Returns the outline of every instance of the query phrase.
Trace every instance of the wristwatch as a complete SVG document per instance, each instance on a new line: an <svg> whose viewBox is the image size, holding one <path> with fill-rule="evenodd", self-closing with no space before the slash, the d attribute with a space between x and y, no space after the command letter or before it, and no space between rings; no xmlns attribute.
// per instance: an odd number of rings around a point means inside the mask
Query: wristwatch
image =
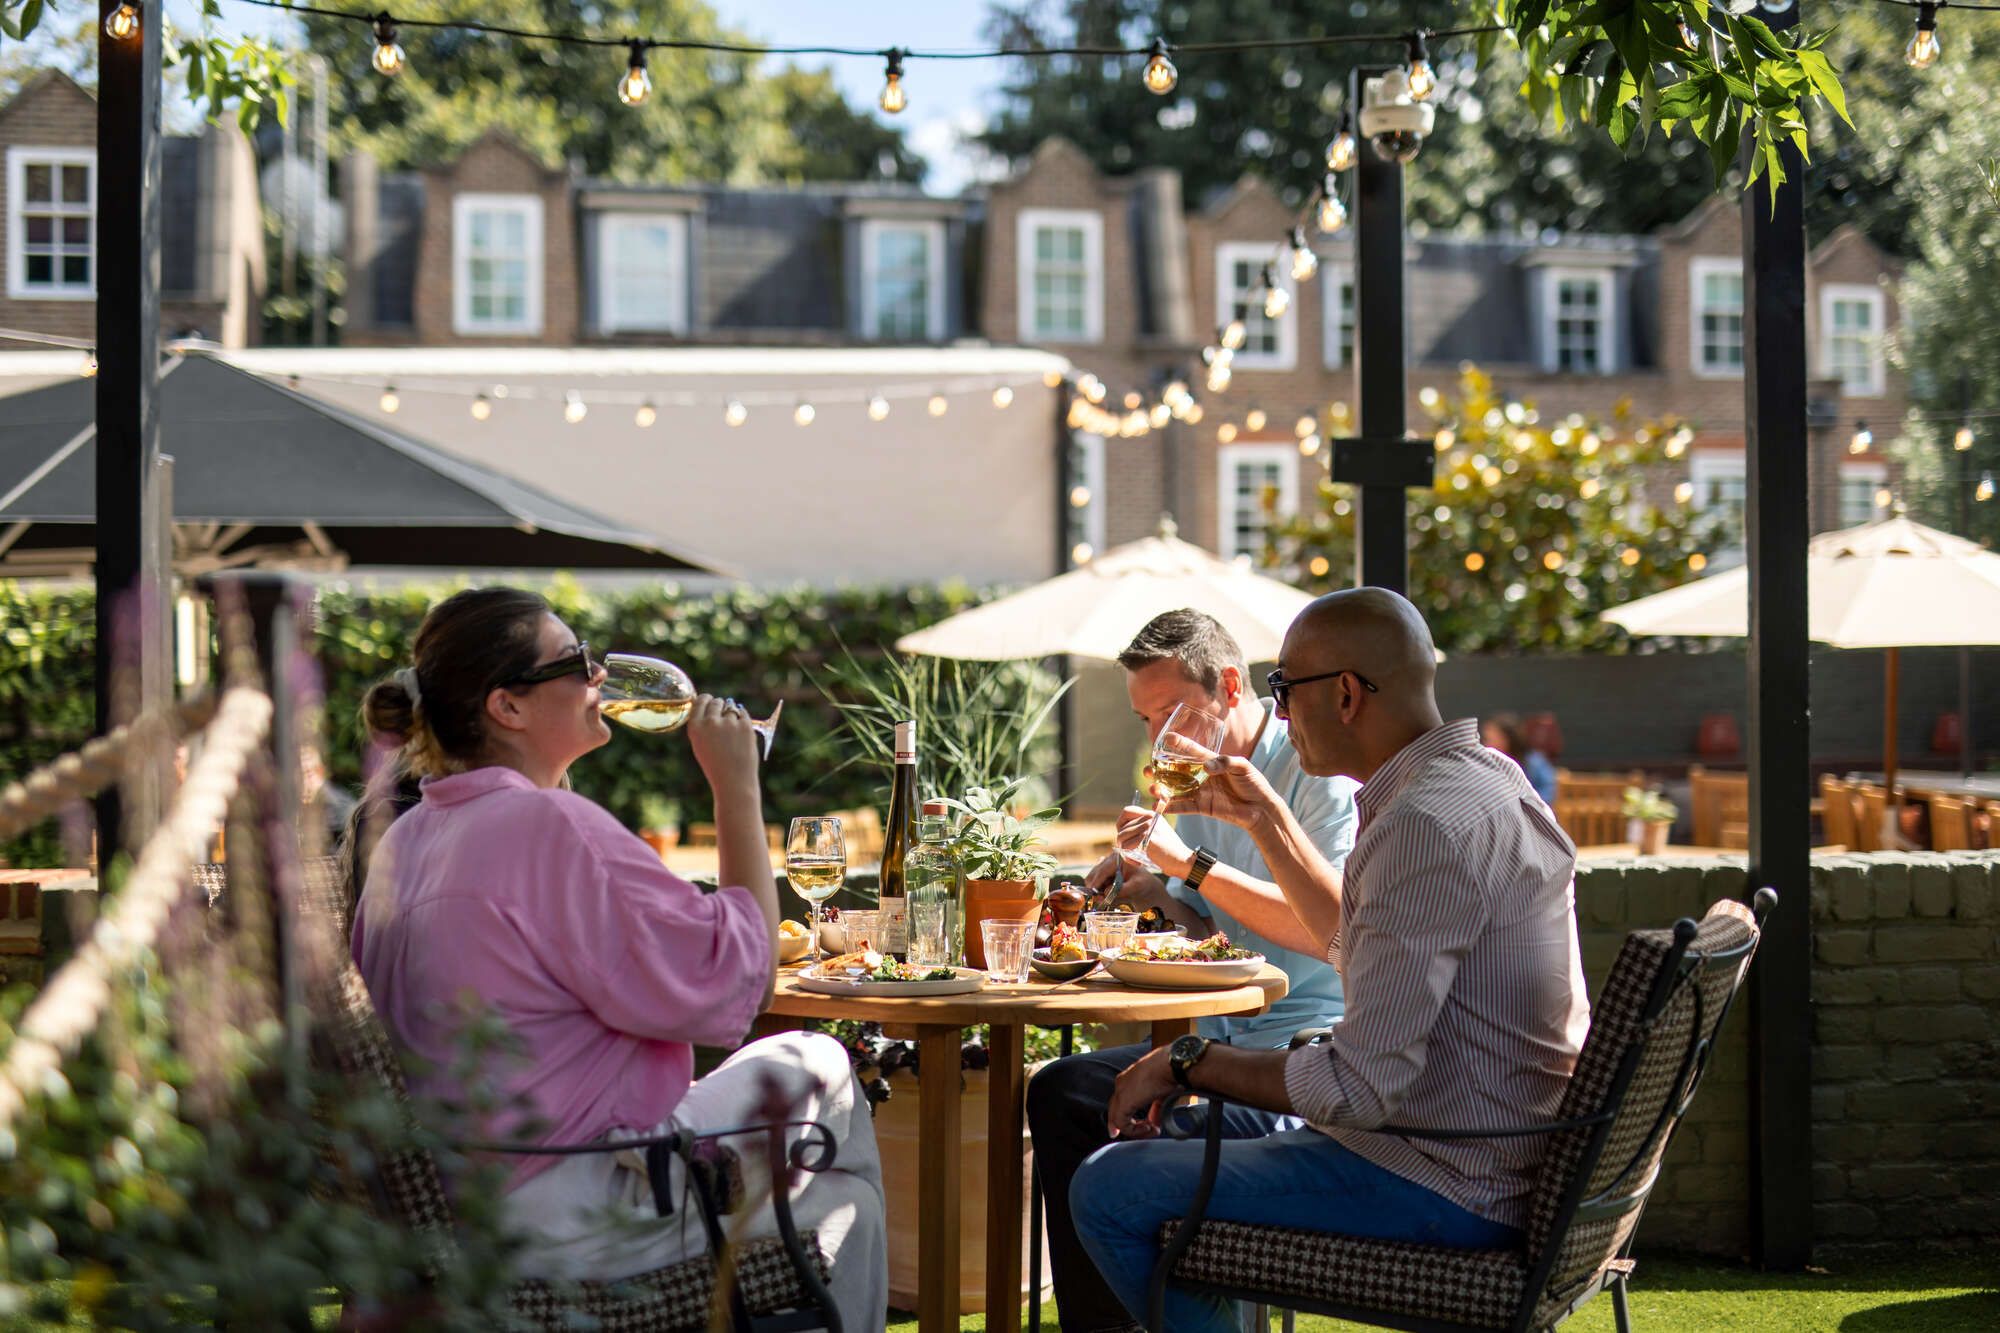
<svg viewBox="0 0 2000 1333"><path fill-rule="evenodd" d="M1169 1046L1169 1069L1176 1083L1185 1088L1191 1088L1190 1074L1194 1066L1203 1058L1214 1039L1190 1033L1177 1037Z"/></svg>
<svg viewBox="0 0 2000 1333"><path fill-rule="evenodd" d="M1218 858L1205 848L1197 847L1192 854L1190 869L1182 881L1184 887L1191 892L1199 893L1201 884L1211 870L1218 863Z"/></svg>

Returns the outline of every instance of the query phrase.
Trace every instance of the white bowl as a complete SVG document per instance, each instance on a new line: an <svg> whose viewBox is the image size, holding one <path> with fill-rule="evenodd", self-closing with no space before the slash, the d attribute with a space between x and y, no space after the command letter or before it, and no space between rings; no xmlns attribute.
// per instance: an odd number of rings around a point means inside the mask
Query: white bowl
<svg viewBox="0 0 2000 1333"><path fill-rule="evenodd" d="M1116 958L1110 951L1101 955L1104 968L1116 980L1139 987L1165 989L1209 989L1230 988L1247 983L1257 975L1266 961L1261 954L1238 960L1169 962L1156 959L1142 961Z"/></svg>
<svg viewBox="0 0 2000 1333"><path fill-rule="evenodd" d="M809 949L811 941L810 933L791 935L780 931L777 941L777 957L780 964L789 964L805 956Z"/></svg>
<svg viewBox="0 0 2000 1333"><path fill-rule="evenodd" d="M819 928L820 945L824 951L836 955L847 951L845 926L840 922L834 921L821 921Z"/></svg>

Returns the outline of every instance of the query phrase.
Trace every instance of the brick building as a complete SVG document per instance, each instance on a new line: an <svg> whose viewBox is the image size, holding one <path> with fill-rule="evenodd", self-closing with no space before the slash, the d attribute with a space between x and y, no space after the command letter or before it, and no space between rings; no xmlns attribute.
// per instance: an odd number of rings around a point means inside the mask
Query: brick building
<svg viewBox="0 0 2000 1333"><path fill-rule="evenodd" d="M96 106L93 96L59 71L35 75L0 112L0 258L4 258L5 284L0 289L0 326L86 340L96 335ZM248 140L232 126L213 125L198 136L165 136L161 146L161 326L163 335L205 338L231 348L257 343L266 272L255 158ZM21 344L0 344L2 358Z"/></svg>

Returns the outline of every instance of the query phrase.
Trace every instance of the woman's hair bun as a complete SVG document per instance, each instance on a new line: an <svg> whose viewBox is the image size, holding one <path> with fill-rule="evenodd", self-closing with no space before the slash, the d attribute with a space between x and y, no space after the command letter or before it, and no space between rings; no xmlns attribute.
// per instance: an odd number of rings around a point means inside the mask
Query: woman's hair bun
<svg viewBox="0 0 2000 1333"><path fill-rule="evenodd" d="M406 744L416 730L415 702L399 680L392 676L373 684L365 695L362 706L362 719L371 732L387 736Z"/></svg>

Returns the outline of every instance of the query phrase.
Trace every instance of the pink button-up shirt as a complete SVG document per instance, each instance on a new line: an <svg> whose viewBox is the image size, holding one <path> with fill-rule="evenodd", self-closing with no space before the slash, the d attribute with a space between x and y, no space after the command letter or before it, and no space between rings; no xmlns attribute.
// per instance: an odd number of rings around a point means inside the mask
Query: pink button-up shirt
<svg viewBox="0 0 2000 1333"><path fill-rule="evenodd" d="M448 1071L461 1054L455 1039L468 998L507 1025L522 1054L490 1054L485 1064L505 1108L477 1127L482 1137L520 1139L533 1119L545 1124L535 1142L589 1142L616 1128L645 1129L665 1120L686 1093L692 1077L692 1044L734 1045L755 1018L773 967L765 922L751 894L738 887L707 894L664 869L655 853L596 804L567 790L539 788L517 770L495 766L424 782L422 802L392 825L377 847L355 915L352 949L374 1004L395 1037L427 1070L412 1077L413 1093L460 1101L465 1091ZM510 1158L510 1189L550 1167L558 1158Z"/></svg>

